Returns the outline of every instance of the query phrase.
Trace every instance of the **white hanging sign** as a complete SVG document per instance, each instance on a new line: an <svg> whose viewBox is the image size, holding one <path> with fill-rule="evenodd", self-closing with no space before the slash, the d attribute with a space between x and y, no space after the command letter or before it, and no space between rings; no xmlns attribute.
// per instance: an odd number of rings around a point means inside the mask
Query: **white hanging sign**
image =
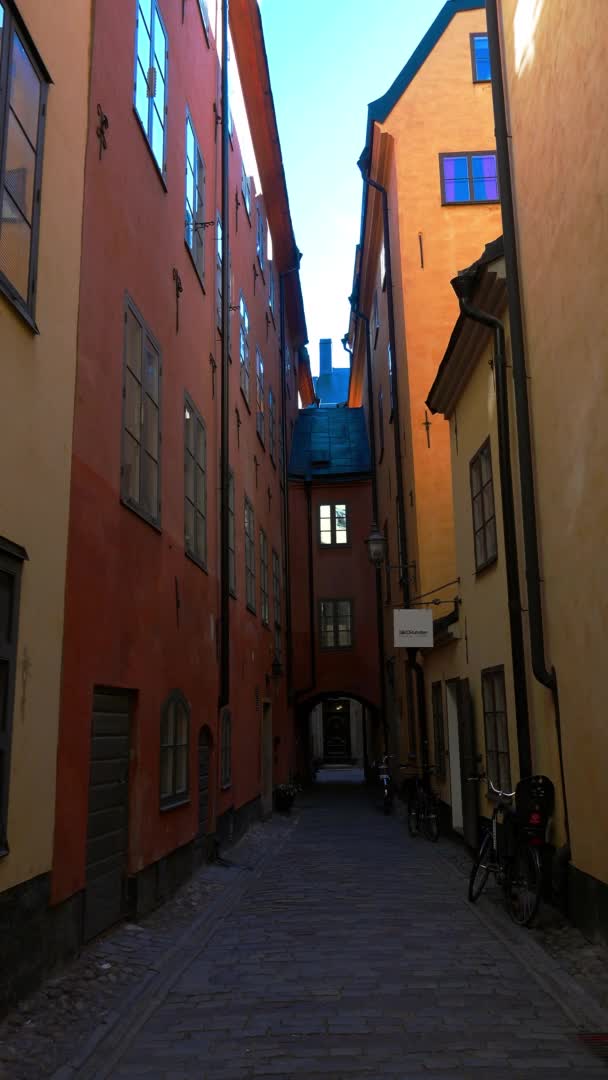
<svg viewBox="0 0 608 1080"><path fill-rule="evenodd" d="M432 648L434 643L433 638L433 621L432 612L427 609L394 609L394 647L417 648Z"/></svg>

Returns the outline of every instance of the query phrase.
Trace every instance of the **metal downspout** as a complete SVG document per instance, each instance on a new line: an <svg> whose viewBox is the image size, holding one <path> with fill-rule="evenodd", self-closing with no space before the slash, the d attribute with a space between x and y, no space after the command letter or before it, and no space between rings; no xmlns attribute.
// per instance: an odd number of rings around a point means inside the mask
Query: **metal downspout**
<svg viewBox="0 0 608 1080"><path fill-rule="evenodd" d="M288 703L292 696L293 688L292 609L290 567L290 548L288 518L288 499L289 495L288 482L287 448L286 391L285 350L286 321L285 316L285 286L284 281L286 274L294 271L279 274L280 363L281 389L281 437L283 446L282 465L283 498L282 505L282 524L284 551L285 577L286 643L286 674Z"/></svg>
<svg viewBox="0 0 608 1080"><path fill-rule="evenodd" d="M221 159L222 167L221 212L222 216L222 319L220 468L221 472L220 535L221 546L220 567L221 595L220 620L220 685L219 708L226 706L230 699L230 657L229 652L230 636L229 557L229 357L228 353L229 301L229 109L228 82L228 15L229 0L222 0L222 72L221 95L222 139Z"/></svg>
<svg viewBox="0 0 608 1080"><path fill-rule="evenodd" d="M544 635L533 466L524 337L509 146L502 68L497 0L486 0L486 15L492 76L491 84L494 114L506 274L510 319L511 346L517 427L517 439L521 496L532 668L535 678L552 692L554 710L567 847L570 848L570 829L564 765L558 683L555 667L548 668L545 658Z"/></svg>
<svg viewBox="0 0 608 1080"><path fill-rule="evenodd" d="M526 778L532 775L532 763L524 646L522 624L522 609L519 579L519 568L511 459L509 411L505 361L505 331L501 321L471 304L459 294L455 284L466 276L461 275L452 283L459 298L461 312L470 319L494 330L495 338L494 368L496 393L499 454L499 465L503 512L503 530L514 688L520 778Z"/></svg>
<svg viewBox="0 0 608 1080"><path fill-rule="evenodd" d="M309 572L308 576L309 594L309 623L310 657L310 689L314 690L316 686L316 644L315 619L314 562L313 524L312 503L312 481L308 478L305 482L307 505L307 532Z"/></svg>

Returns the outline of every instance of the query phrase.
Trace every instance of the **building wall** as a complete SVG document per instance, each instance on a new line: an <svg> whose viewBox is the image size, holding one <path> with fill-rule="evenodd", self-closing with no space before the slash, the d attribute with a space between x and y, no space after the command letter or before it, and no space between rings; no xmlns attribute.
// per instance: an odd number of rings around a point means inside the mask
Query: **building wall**
<svg viewBox="0 0 608 1080"><path fill-rule="evenodd" d="M605 79L604 45L608 28L608 11L601 0L583 0L574 6L565 0L545 0L535 6L504 0L499 4L503 38L503 62L512 144L512 164L534 448L547 662L557 669L574 866L589 876L608 883L608 853L598 834L597 807L602 805L608 744L603 705L603 673L608 604L602 555L608 508L604 471L608 442L604 413L608 392L608 375L601 345L608 333L604 267L608 228L608 208L601 196L608 180L608 155L602 94L597 92ZM564 185L563 162L577 162Z"/></svg>
<svg viewBox="0 0 608 1080"><path fill-rule="evenodd" d="M66 0L60 20L50 7L31 0L19 0L18 10L53 81L48 94L42 177L36 312L38 335L18 316L9 301L0 294L0 452L4 465L0 506L0 535L27 550L28 560L23 566L18 631L17 675L13 718L8 820L9 853L0 858L0 893L51 869L60 680L77 331L78 295L88 86L91 4L80 0ZM58 251L61 255L61 273L57 272Z"/></svg>
<svg viewBox="0 0 608 1080"><path fill-rule="evenodd" d="M244 810L260 793L262 704L272 702L275 779L286 779L292 751L284 674L272 679L273 630L262 626L260 616L259 528L266 529L269 551L283 552L277 442L276 466L256 435L255 382L256 344L264 354L266 383L280 400L278 278L276 282L276 318L268 320L268 277L254 281L256 204L253 187L251 225L242 205L241 160L237 131L230 152L230 216L233 305L244 290L250 321L251 407L240 392L238 313L231 311L230 458L235 480L236 598L230 601L230 652L232 735L232 783L221 788L218 718L219 517L220 341L216 326L215 272L216 230L205 229L205 276L203 289L184 241L185 122L188 105L206 167L206 220L214 221L220 209L220 141L213 118L220 72L212 35L208 48L197 4L179 5L159 0L169 43L166 183L162 181L132 105L136 5L116 0L96 8L86 190L67 596L53 900L61 900L84 887L92 694L96 685L133 690L130 775L129 872L132 876L193 839L197 831L197 736L205 724L212 735L211 830L221 818ZM120 502L124 295L130 295L162 349L161 527L157 530ZM207 447L207 570L203 570L184 553L184 394L187 390L205 423ZM190 801L177 809L159 811L160 707L174 688L182 690L190 705ZM244 495L251 499L255 511L256 615L245 607ZM110 119L109 146L101 161L95 134L95 107L100 100ZM174 267L182 281L177 331ZM292 369L289 410L298 408ZM285 656L284 587L283 591L282 651ZM235 192L241 199L236 222Z"/></svg>

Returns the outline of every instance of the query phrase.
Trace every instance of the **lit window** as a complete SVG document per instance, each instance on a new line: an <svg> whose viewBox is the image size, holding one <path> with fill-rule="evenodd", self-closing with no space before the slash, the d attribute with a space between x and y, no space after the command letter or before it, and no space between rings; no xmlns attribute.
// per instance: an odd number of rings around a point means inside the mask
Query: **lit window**
<svg viewBox="0 0 608 1080"><path fill-rule="evenodd" d="M344 545L349 543L348 532L347 509L346 504L322 504L319 509L320 542L325 546Z"/></svg>
<svg viewBox="0 0 608 1080"><path fill-rule="evenodd" d="M492 152L453 155L440 154L442 200L443 204L471 203L476 202L497 202L499 198L496 164L496 154Z"/></svg>
<svg viewBox="0 0 608 1080"><path fill-rule="evenodd" d="M491 77L491 69L489 51L488 34L470 34L473 77L474 82L490 81Z"/></svg>
<svg viewBox="0 0 608 1080"><path fill-rule="evenodd" d="M44 126L47 95L47 83L27 44L10 4L0 2L0 287L21 313L33 319L37 269L37 239L40 209Z"/></svg>
<svg viewBox="0 0 608 1080"><path fill-rule="evenodd" d="M247 308L243 294L241 292L239 309L240 319L240 381L241 389L248 403L249 402L250 382L249 339L249 320Z"/></svg>
<svg viewBox="0 0 608 1080"><path fill-rule="evenodd" d="M184 536L186 552L204 567L206 567L207 555L206 510L206 434L203 420L190 399L186 397L184 409L184 454L184 481L185 485L184 498Z"/></svg>
<svg viewBox="0 0 608 1080"><path fill-rule="evenodd" d="M204 164L190 116L188 115L186 121L186 181L185 204L185 241L191 253L200 279L204 283L204 224L205 178Z"/></svg>
<svg viewBox="0 0 608 1080"><path fill-rule="evenodd" d="M157 0L138 0L136 31L136 62L134 102L136 112L143 127L158 167L164 176L166 170L166 158L165 154L166 138L168 45L167 37L159 10Z"/></svg>
<svg viewBox="0 0 608 1080"><path fill-rule="evenodd" d="M265 436L265 410L264 387L264 366L262 356L258 347L256 350L256 400L257 404L256 419L256 430L260 439L264 444Z"/></svg>
<svg viewBox="0 0 608 1080"><path fill-rule="evenodd" d="M346 648L352 646L352 602L348 600L320 600L321 648Z"/></svg>
<svg viewBox="0 0 608 1080"><path fill-rule="evenodd" d="M163 808L184 803L188 800L189 784L189 732L190 708L185 698L178 690L169 696L163 707L161 718L160 749L160 803Z"/></svg>
<svg viewBox="0 0 608 1080"><path fill-rule="evenodd" d="M123 428L121 478L121 495L124 502L154 524L160 523L160 388L162 372L160 352L145 323L131 301L127 300L125 315L124 373L123 394Z"/></svg>

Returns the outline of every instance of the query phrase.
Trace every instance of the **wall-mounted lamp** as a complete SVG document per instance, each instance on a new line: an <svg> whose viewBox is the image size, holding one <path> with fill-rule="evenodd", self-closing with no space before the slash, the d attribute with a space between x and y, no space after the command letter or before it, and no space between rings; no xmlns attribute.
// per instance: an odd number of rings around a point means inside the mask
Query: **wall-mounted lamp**
<svg viewBox="0 0 608 1080"><path fill-rule="evenodd" d="M368 538L364 541L368 549L368 553L371 563L378 569L385 563L387 544L386 538L374 521ZM386 563L387 568L399 571L401 579L412 577L415 581L416 569L416 562L412 562L404 565L398 564L390 564ZM408 575L407 570L413 567L413 575Z"/></svg>

